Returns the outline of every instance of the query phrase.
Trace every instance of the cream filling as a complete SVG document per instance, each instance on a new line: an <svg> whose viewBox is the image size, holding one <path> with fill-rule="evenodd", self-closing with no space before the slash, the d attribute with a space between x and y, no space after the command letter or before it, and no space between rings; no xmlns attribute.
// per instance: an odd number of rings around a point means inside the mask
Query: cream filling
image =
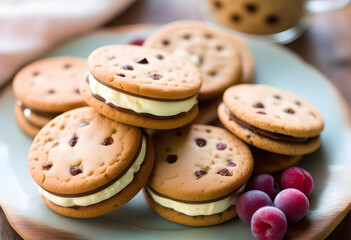
<svg viewBox="0 0 351 240"><path fill-rule="evenodd" d="M190 111L194 106L197 102L197 97L196 95L188 99L180 101L169 102L163 101L159 101L147 99L134 96L123 93L110 88L100 83L89 72L89 85L91 90L93 94L102 97L106 100L106 103L111 103L116 106L122 108L131 110L137 113L146 113L151 114L157 116L173 116L181 113Z"/></svg>
<svg viewBox="0 0 351 240"><path fill-rule="evenodd" d="M161 197L152 192L148 187L147 190L150 195L155 202L164 207L169 208L181 213L191 216L198 216L203 215L207 216L223 212L231 206L236 204L236 202L241 193L243 192L245 185L236 192L230 196L221 200L209 203L191 204L180 202L166 198Z"/></svg>
<svg viewBox="0 0 351 240"><path fill-rule="evenodd" d="M111 185L104 189L100 191L86 196L78 197L62 197L54 195L50 193L39 187L40 194L50 201L57 205L65 207L80 206L87 206L95 204L110 198L112 197L124 189L128 184L132 182L135 173L138 172L146 154L146 139L143 135L142 140L142 144L140 152L137 158L134 163L124 175L117 181Z"/></svg>

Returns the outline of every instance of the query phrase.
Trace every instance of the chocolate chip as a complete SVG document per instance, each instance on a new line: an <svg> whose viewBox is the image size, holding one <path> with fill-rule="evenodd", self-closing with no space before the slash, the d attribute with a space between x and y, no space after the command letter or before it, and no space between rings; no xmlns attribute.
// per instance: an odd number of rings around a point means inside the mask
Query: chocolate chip
<svg viewBox="0 0 351 240"><path fill-rule="evenodd" d="M216 50L218 51L222 51L223 49L223 47L219 45L220 46L216 46Z"/></svg>
<svg viewBox="0 0 351 240"><path fill-rule="evenodd" d="M205 34L205 38L209 39L213 38L213 35L211 34Z"/></svg>
<svg viewBox="0 0 351 240"><path fill-rule="evenodd" d="M80 90L79 89L75 89L74 91L76 94L80 94Z"/></svg>
<svg viewBox="0 0 351 240"><path fill-rule="evenodd" d="M257 5L256 5L253 3L247 3L245 6L246 10L250 13L255 13L256 12L258 8Z"/></svg>
<svg viewBox="0 0 351 240"><path fill-rule="evenodd" d="M236 165L236 163L232 161L228 161L230 162L227 162L227 166L230 167L235 167Z"/></svg>
<svg viewBox="0 0 351 240"><path fill-rule="evenodd" d="M160 80L162 77L162 75L155 73L151 74L148 76L154 80Z"/></svg>
<svg viewBox="0 0 351 240"><path fill-rule="evenodd" d="M231 16L231 20L236 23L239 23L241 20L241 16L238 14L232 14Z"/></svg>
<svg viewBox="0 0 351 240"><path fill-rule="evenodd" d="M133 66L129 65L123 65L122 64L121 69L126 70L134 70Z"/></svg>
<svg viewBox="0 0 351 240"><path fill-rule="evenodd" d="M74 136L69 140L69 144L72 148L73 147L76 145L79 138L80 137Z"/></svg>
<svg viewBox="0 0 351 240"><path fill-rule="evenodd" d="M51 89L47 92L50 94L56 93L55 92L55 90Z"/></svg>
<svg viewBox="0 0 351 240"><path fill-rule="evenodd" d="M36 71L32 73L32 76L38 76L39 75L39 71Z"/></svg>
<svg viewBox="0 0 351 240"><path fill-rule="evenodd" d="M260 111L255 113L258 113L256 114L266 115L266 112Z"/></svg>
<svg viewBox="0 0 351 240"><path fill-rule="evenodd" d="M105 139L102 143L102 145L106 146L110 145L114 143L114 139L111 137L109 137Z"/></svg>
<svg viewBox="0 0 351 240"><path fill-rule="evenodd" d="M278 95L274 95L273 97L277 99L281 99L282 98Z"/></svg>
<svg viewBox="0 0 351 240"><path fill-rule="evenodd" d="M276 15L272 14L272 15L267 16L266 21L267 24L272 25L276 25L279 21L279 17Z"/></svg>
<svg viewBox="0 0 351 240"><path fill-rule="evenodd" d="M190 34L185 34L181 37L184 39L190 39L191 38Z"/></svg>
<svg viewBox="0 0 351 240"><path fill-rule="evenodd" d="M67 69L72 67L72 65L68 63L67 63L65 64L64 64L63 68Z"/></svg>
<svg viewBox="0 0 351 240"><path fill-rule="evenodd" d="M222 150L226 149L227 145L223 143L219 143L219 145L218 143L216 147L217 149L218 150Z"/></svg>
<svg viewBox="0 0 351 240"><path fill-rule="evenodd" d="M117 76L124 77L125 77L125 75L121 73L120 73L118 74L117 75Z"/></svg>
<svg viewBox="0 0 351 240"><path fill-rule="evenodd" d="M209 71L208 74L210 76L216 76L217 75L217 71L215 70L211 70L213 71Z"/></svg>
<svg viewBox="0 0 351 240"><path fill-rule="evenodd" d="M53 165L52 164L49 164L45 165L42 167L44 171L45 169L46 171L51 169Z"/></svg>
<svg viewBox="0 0 351 240"><path fill-rule="evenodd" d="M300 101L295 101L295 103L297 106L301 106L302 105Z"/></svg>
<svg viewBox="0 0 351 240"><path fill-rule="evenodd" d="M111 60L115 59L117 57L113 56L108 56L107 59L108 60L110 61Z"/></svg>
<svg viewBox="0 0 351 240"><path fill-rule="evenodd" d="M264 105L260 102L258 102L254 104L253 103L252 107L257 108L264 108Z"/></svg>
<svg viewBox="0 0 351 240"><path fill-rule="evenodd" d="M163 55L159 54L158 53L155 57L160 60L161 60L165 57Z"/></svg>
<svg viewBox="0 0 351 240"><path fill-rule="evenodd" d="M78 166L72 166L70 169L71 176L72 174L74 176L79 174L82 173L82 169Z"/></svg>
<svg viewBox="0 0 351 240"><path fill-rule="evenodd" d="M207 144L206 140L201 138L198 138L194 141L196 141L196 143L199 147L203 147Z"/></svg>
<svg viewBox="0 0 351 240"><path fill-rule="evenodd" d="M222 7L222 3L219 1L214 1L213 4L216 9L221 9Z"/></svg>
<svg viewBox="0 0 351 240"><path fill-rule="evenodd" d="M175 163L176 162L178 157L176 156L178 155L175 155L171 154L173 155L168 155L167 158L167 162L171 164Z"/></svg>
<svg viewBox="0 0 351 240"><path fill-rule="evenodd" d="M198 179L202 177L207 174L207 171L205 170L199 170L195 172L195 175L197 178Z"/></svg>
<svg viewBox="0 0 351 240"><path fill-rule="evenodd" d="M134 60L133 58L134 62L141 64L148 64L149 63L147 59L145 58L134 58Z"/></svg>
<svg viewBox="0 0 351 240"><path fill-rule="evenodd" d="M170 44L170 41L166 39L162 41L163 46L164 45L167 46Z"/></svg>
<svg viewBox="0 0 351 240"><path fill-rule="evenodd" d="M290 114L294 114L295 112L293 109L289 108L288 108L283 111Z"/></svg>
<svg viewBox="0 0 351 240"><path fill-rule="evenodd" d="M228 169L224 169L220 170L217 174L218 174L222 176L232 176L232 175L229 171Z"/></svg>

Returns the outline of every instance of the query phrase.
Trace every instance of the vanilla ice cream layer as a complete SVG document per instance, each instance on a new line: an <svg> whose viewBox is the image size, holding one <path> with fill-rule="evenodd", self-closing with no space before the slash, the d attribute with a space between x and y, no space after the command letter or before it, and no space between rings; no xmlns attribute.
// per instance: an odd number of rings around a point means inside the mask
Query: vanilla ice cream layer
<svg viewBox="0 0 351 240"><path fill-rule="evenodd" d="M223 212L231 206L235 205L238 198L244 189L245 185L237 191L228 197L220 200L208 203L198 203L200 204L192 203L185 203L162 197L157 195L151 190L147 187L147 191L155 202L164 207L169 208L186 215L193 216L197 216L204 215L206 216L216 214Z"/></svg>
<svg viewBox="0 0 351 240"><path fill-rule="evenodd" d="M179 101L160 101L143 98L134 96L127 94L121 92L108 87L102 84L95 79L93 75L89 73L89 85L91 90L94 95L97 95L105 99L106 103L110 103L118 107L131 110L137 113L146 113L154 115L163 117L174 116L181 113L188 112L196 105L197 101L197 97L196 95L188 99Z"/></svg>
<svg viewBox="0 0 351 240"><path fill-rule="evenodd" d="M80 206L87 206L95 204L110 198L112 197L124 189L127 185L133 181L134 174L139 171L141 165L145 157L146 153L146 139L144 135L142 138L142 144L141 149L138 156L134 163L124 175L117 181L111 185L100 191L92 194L80 197L62 197L54 195L50 193L39 187L40 194L50 201L57 205L65 207Z"/></svg>

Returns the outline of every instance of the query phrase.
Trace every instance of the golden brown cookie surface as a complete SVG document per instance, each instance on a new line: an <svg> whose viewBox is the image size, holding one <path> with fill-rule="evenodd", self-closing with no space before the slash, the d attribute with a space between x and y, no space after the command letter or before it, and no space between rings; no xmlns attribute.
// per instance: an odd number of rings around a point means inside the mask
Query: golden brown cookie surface
<svg viewBox="0 0 351 240"><path fill-rule="evenodd" d="M153 209L168 220L187 225L200 226L219 224L236 216L235 203L243 189L243 186L250 177L253 167L252 155L246 144L242 142L224 129L211 126L195 124L169 131L158 132L153 136L156 152L156 162L144 192L145 197Z"/></svg>
<svg viewBox="0 0 351 240"><path fill-rule="evenodd" d="M82 58L72 57L54 57L39 60L32 63L20 70L15 76L13 84L13 90L17 99L26 105L36 110L59 113L75 108L84 106L85 104L79 93L79 88L80 84L87 72L87 67L86 60Z"/></svg>
<svg viewBox="0 0 351 240"><path fill-rule="evenodd" d="M252 81L254 72L254 66L253 59L250 52L244 43L239 39L217 29L212 28L202 23L194 21L181 21L168 24L162 27L146 40L143 46L164 50L170 52L174 55L190 60L199 67L203 79L203 83L199 93L199 99L204 100L213 98L223 93L226 88L241 81L246 82Z"/></svg>
<svg viewBox="0 0 351 240"><path fill-rule="evenodd" d="M263 2L259 0L207 0L208 7L215 18L218 22L228 27L242 32L256 34L272 34L284 31L296 25L300 21L304 14L304 0L298 0L293 1L285 0L286 1L278 0L266 0Z"/></svg>
<svg viewBox="0 0 351 240"><path fill-rule="evenodd" d="M36 61L26 66L17 73L14 79L13 86L14 93L17 99L16 104L16 117L19 125L25 133L32 137L48 122L56 116L65 111L84 106L87 106L80 94L79 89L80 84L87 71L87 67L86 60L82 58L72 57L53 57Z"/></svg>
<svg viewBox="0 0 351 240"><path fill-rule="evenodd" d="M126 199L128 194L130 199L143 187L151 170L153 162L153 149L152 144L146 133L142 133L140 129L111 120L99 114L89 107L85 107L69 111L57 117L48 123L36 136L29 152L29 167L31 175L41 189L41 194L46 200L52 202L51 206L58 205L54 209L65 209L81 207L87 209L94 205L98 205L113 198L117 205L121 206L120 198ZM135 175L140 177L139 182L133 184L133 193L120 194L128 191L129 185L136 181ZM83 214L79 215L79 211L72 217L92 216ZM60 212L72 212L68 210L60 210Z"/></svg>
<svg viewBox="0 0 351 240"><path fill-rule="evenodd" d="M201 201L214 199L223 196L240 188L247 180L250 176L253 166L252 156L247 146L241 141L225 130L220 128L204 125L191 125L183 128L165 132L160 132L154 136L155 149L157 149L155 160L155 165L148 184L156 191L167 196L177 199L192 201Z"/></svg>
<svg viewBox="0 0 351 240"><path fill-rule="evenodd" d="M159 99L184 99L196 95L201 85L201 77L197 68L189 61L172 55L164 51L137 46L127 45L111 45L98 48L91 53L88 59L88 66L89 70L94 77L109 85L110 87L119 89L131 94L135 94L142 97L149 97Z"/></svg>
<svg viewBox="0 0 351 240"><path fill-rule="evenodd" d="M320 146L320 139L319 135L322 130L324 125L323 118L317 108L307 101L285 90L265 85L240 84L227 89L223 96L223 102L218 109L218 115L223 125L234 134L246 142L261 149L272 152L287 155L301 155L313 152Z"/></svg>
<svg viewBox="0 0 351 240"><path fill-rule="evenodd" d="M197 99L197 94L201 85L201 77L197 67L187 60L172 55L166 52L159 50L137 46L125 45L112 45L99 48L93 51L88 58L89 71L86 81L82 81L81 88L81 92L85 101L97 111L102 114L114 120L131 125L140 127L158 129L170 129L180 127L192 121L196 116L198 112Z"/></svg>

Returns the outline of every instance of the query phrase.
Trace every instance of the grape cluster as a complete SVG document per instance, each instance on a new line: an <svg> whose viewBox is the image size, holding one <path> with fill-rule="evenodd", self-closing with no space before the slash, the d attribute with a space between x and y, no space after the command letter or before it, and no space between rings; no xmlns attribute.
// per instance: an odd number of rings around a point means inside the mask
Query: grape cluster
<svg viewBox="0 0 351 240"><path fill-rule="evenodd" d="M307 196L312 192L314 185L312 176L305 170L299 167L292 167L285 170L281 175L279 181L270 174L260 174L251 179L246 188L248 191L241 195L238 200L236 205L238 217L245 223L251 224L251 231L256 238L264 240L278 240L283 239L287 229L288 222L295 222L299 221L307 214L309 207L309 203Z"/></svg>

